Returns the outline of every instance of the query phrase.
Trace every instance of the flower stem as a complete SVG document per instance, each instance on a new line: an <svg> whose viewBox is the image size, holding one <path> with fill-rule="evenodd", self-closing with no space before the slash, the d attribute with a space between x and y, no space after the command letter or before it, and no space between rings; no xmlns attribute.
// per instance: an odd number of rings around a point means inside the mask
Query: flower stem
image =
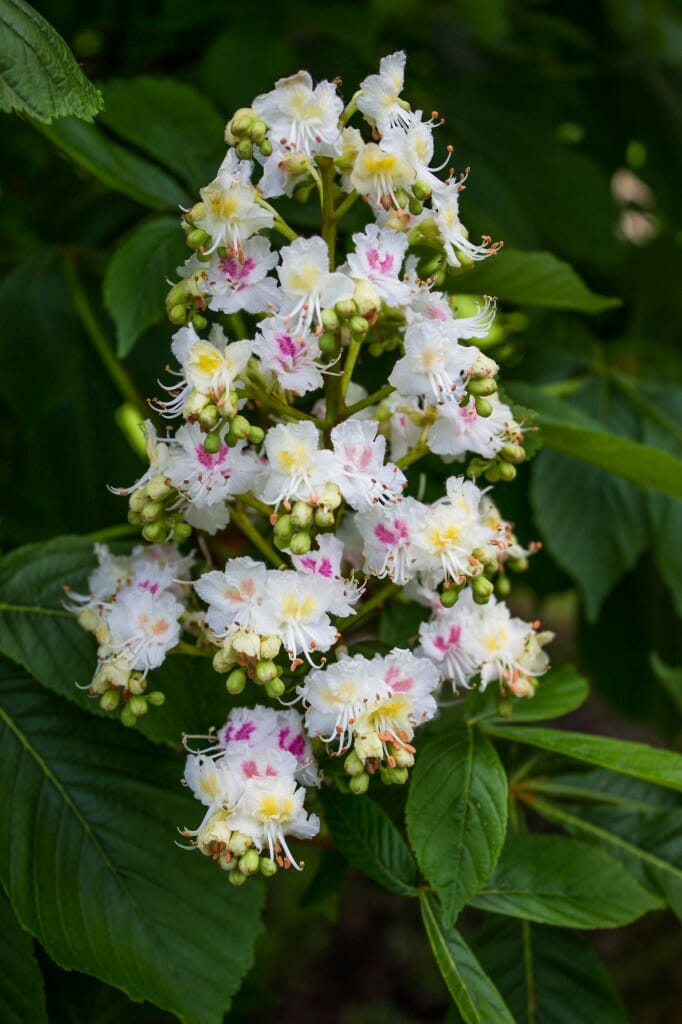
<svg viewBox="0 0 682 1024"><path fill-rule="evenodd" d="M390 582L385 584L368 599L355 614L346 618L341 620L337 625L340 633L342 633L352 628L382 605L394 594L400 589L397 584Z"/></svg>
<svg viewBox="0 0 682 1024"><path fill-rule="evenodd" d="M420 459L428 453L428 447L424 442L420 442L401 458L397 460L395 464L402 469L406 468Z"/></svg>
<svg viewBox="0 0 682 1024"><path fill-rule="evenodd" d="M252 388L248 397L262 405L264 409L277 413L279 415L295 420L318 422L317 418L310 414L289 405L285 402L275 396L259 392Z"/></svg>
<svg viewBox="0 0 682 1024"><path fill-rule="evenodd" d="M337 223L338 224L346 213L352 206L359 197L359 193L354 190L350 193L349 193L339 205L334 212L334 216Z"/></svg>
<svg viewBox="0 0 682 1024"><path fill-rule="evenodd" d="M231 505L230 510L231 520L271 564L278 568L286 563L285 562L266 538L262 536L248 518L245 513Z"/></svg>
<svg viewBox="0 0 682 1024"><path fill-rule="evenodd" d="M150 418L150 411L146 401L138 391L130 375L116 358L102 329L98 323L79 276L74 255L65 252L63 262L64 270L75 310L93 346L112 381L123 398L137 409L143 419Z"/></svg>
<svg viewBox="0 0 682 1024"><path fill-rule="evenodd" d="M269 204L266 200L259 196L256 200L257 204L272 213L274 217L274 223L272 227L290 241L295 241L299 236L286 222L275 208Z"/></svg>
<svg viewBox="0 0 682 1024"><path fill-rule="evenodd" d="M392 394L395 390L393 386L389 384L385 384L374 392L350 406L347 406L344 413L344 418L348 418L356 413L361 411L368 407L381 402Z"/></svg>
<svg viewBox="0 0 682 1024"><path fill-rule="evenodd" d="M213 658L216 650L205 650L187 642L181 641L168 652L172 655L182 655L194 657L209 658Z"/></svg>

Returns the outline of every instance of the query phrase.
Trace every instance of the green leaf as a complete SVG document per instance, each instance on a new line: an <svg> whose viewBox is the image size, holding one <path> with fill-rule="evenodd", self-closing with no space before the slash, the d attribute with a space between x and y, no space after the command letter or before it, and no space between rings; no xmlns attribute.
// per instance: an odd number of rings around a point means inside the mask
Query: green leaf
<svg viewBox="0 0 682 1024"><path fill-rule="evenodd" d="M96 645L93 637L79 626L75 617L64 608L66 586L77 592L87 592L87 577L96 564L93 543L85 538L61 537L48 542L21 547L0 560L0 652L22 666L41 684L93 714L109 717L86 692L96 666ZM161 689L168 697L162 708L154 708L136 727L152 740L179 743L182 732L205 733L209 726L223 724L228 708L223 682L213 670L209 659L173 655L149 676L150 689Z"/></svg>
<svg viewBox="0 0 682 1024"><path fill-rule="evenodd" d="M466 1024L514 1024L514 1020L497 989L457 930L445 928L428 896L425 892L420 899L423 922L430 944L444 980Z"/></svg>
<svg viewBox="0 0 682 1024"><path fill-rule="evenodd" d="M488 740L475 729L465 727L431 737L420 749L409 790L406 808L406 820L408 836L422 872L439 896L444 924L451 927L460 910L491 876L505 839L507 815L507 779L496 752Z"/></svg>
<svg viewBox="0 0 682 1024"><path fill-rule="evenodd" d="M607 972L593 951L581 938L570 932L509 919L490 918L476 939L474 949L483 967L496 981L516 1024L574 1024L591 1021L600 1024L627 1024L628 1018Z"/></svg>
<svg viewBox="0 0 682 1024"><path fill-rule="evenodd" d="M657 566L672 595L676 613L682 618L682 545L671 542L671 538L682 537L682 501L672 501L660 494L648 492L646 497L651 520ZM671 453L679 461L682 457L682 442L680 425L682 421L682 388L671 388L668 382L658 387L649 387L646 394L636 394L637 401L643 405L642 429L643 439Z"/></svg>
<svg viewBox="0 0 682 1024"><path fill-rule="evenodd" d="M471 901L478 909L552 925L589 929L617 927L631 922L650 910L660 906L660 902L638 883L619 862L593 846L560 836L542 835L521 835L510 838L499 860L492 881Z"/></svg>
<svg viewBox="0 0 682 1024"><path fill-rule="evenodd" d="M676 498L682 498L682 460L661 448L639 442L605 430L600 422L569 402L548 394L539 387L514 382L508 389L513 398L537 412L545 446L589 463L643 487L647 487Z"/></svg>
<svg viewBox="0 0 682 1024"><path fill-rule="evenodd" d="M50 126L36 125L44 136L79 166L111 189L123 193L142 205L159 210L189 206L189 194L165 171L111 140L97 126L84 124L72 118L66 118L58 123Z"/></svg>
<svg viewBox="0 0 682 1024"><path fill-rule="evenodd" d="M502 249L498 255L477 263L472 269L449 277L449 289L463 294L494 295L502 301L554 309L570 310L594 314L621 305L620 300L599 295L592 292L569 265L548 252L526 252L510 249Z"/></svg>
<svg viewBox="0 0 682 1024"><path fill-rule="evenodd" d="M682 666L678 667L672 667L667 665L656 652L651 652L650 657L651 666L657 678L661 683L673 701L679 713L682 714Z"/></svg>
<svg viewBox="0 0 682 1024"><path fill-rule="evenodd" d="M67 45L51 25L34 9L22 0L0 0L0 110L25 113L39 121L49 123L54 119L71 115L90 122L103 106L102 95L87 79L80 69Z"/></svg>
<svg viewBox="0 0 682 1024"><path fill-rule="evenodd" d="M402 836L385 812L369 797L350 795L345 796L329 788L320 791L327 824L339 850L349 862L385 888L400 895L413 896L418 894L417 887L419 880L417 866Z"/></svg>
<svg viewBox="0 0 682 1024"><path fill-rule="evenodd" d="M484 722L480 725L487 733L514 742L526 743L554 753L570 757L608 769L637 777L682 792L682 755L665 749L651 747L645 744L564 730L518 726L505 726Z"/></svg>
<svg viewBox="0 0 682 1024"><path fill-rule="evenodd" d="M542 677L535 695L529 699L510 697L512 708L510 718L513 722L524 722L537 721L560 717L574 711L582 705L589 695L589 683L577 670L574 666L567 665L555 670Z"/></svg>
<svg viewBox="0 0 682 1024"><path fill-rule="evenodd" d="M204 812L179 785L183 759L114 724L97 721L44 691L12 665L4 664L0 702L0 809L5 826L0 843L0 871L21 924L32 932L59 966L84 971L125 990L133 1000L145 999L178 1015L187 1024L218 1024L252 959L263 893L256 880L236 891L209 859L175 846L176 827L197 822Z"/></svg>
<svg viewBox="0 0 682 1024"><path fill-rule="evenodd" d="M33 951L33 945L30 935L22 929L17 921L10 902L0 888L0 918L2 925L0 932L0 1018L4 1024L47 1024L43 979Z"/></svg>
<svg viewBox="0 0 682 1024"><path fill-rule="evenodd" d="M100 120L129 143L173 172L186 183L193 192L214 178L218 166L224 155L224 119L209 100L186 83L163 77L138 77L110 81L103 86L105 109Z"/></svg>
<svg viewBox="0 0 682 1024"><path fill-rule="evenodd" d="M118 357L123 358L128 354L140 336L165 314L165 299L168 289L167 278L175 275L176 267L185 260L186 248L178 217L161 217L139 224L115 251L107 267L103 285L104 303L116 324Z"/></svg>

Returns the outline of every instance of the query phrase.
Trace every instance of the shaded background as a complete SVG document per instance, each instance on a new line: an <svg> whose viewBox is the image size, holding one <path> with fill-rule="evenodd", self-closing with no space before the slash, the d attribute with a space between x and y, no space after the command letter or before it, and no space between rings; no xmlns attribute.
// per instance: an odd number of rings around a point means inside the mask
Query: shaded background
<svg viewBox="0 0 682 1024"><path fill-rule="evenodd" d="M316 78L340 76L347 99L384 53L408 50L407 99L429 113L435 105L447 122L437 133L439 152L453 142L456 169L473 168L461 209L474 238L485 232L518 250L548 250L571 264L595 292L622 299L620 307L594 316L502 303L502 333L493 351L505 381L529 381L589 412L610 430L680 452L682 393L680 386L682 110L680 91L682 24L677 3L618 0L586 3L476 0L426 4L407 0L315 5L294 0L276 11L209 0L128 5L44 0L35 5L70 44L88 76L99 83L142 75L169 77L191 85L213 106L218 126L280 76L306 66ZM77 257L97 321L113 346L114 326L101 301L102 276L115 248L145 215L144 207L65 161L46 137L20 118L3 118L2 205L0 485L13 499L2 502L1 549L63 533L90 531L123 522L126 512L105 486L132 481L141 465L115 421L122 399L84 329L63 274L63 252ZM516 596L517 608L558 631L553 661L577 660L592 682L595 695L571 723L585 729L670 744L679 740L679 711L659 664L682 664L682 643L674 609L682 610L682 521L671 502L547 449L496 495L524 541L540 536L545 546ZM314 849L304 876L271 884L267 932L259 945L258 961L227 1020L410 1024L444 1019L448 999L412 909L346 869L338 854ZM593 937L636 1023L671 1024L679 1020L681 938L673 917L660 912L627 929ZM119 992L47 964L53 1021L160 1021L172 1019L153 1009L130 1005ZM168 357L169 326L163 322L147 331L124 363L143 395L152 393ZM219 131L186 156L195 189L208 181L225 150ZM132 131L113 88L99 125L114 140Z"/></svg>

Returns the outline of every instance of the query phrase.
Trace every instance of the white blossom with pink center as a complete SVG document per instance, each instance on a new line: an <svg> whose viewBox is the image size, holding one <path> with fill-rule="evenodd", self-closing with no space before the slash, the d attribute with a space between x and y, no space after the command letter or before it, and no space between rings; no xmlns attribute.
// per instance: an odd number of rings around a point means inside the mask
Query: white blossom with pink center
<svg viewBox="0 0 682 1024"><path fill-rule="evenodd" d="M186 424L178 430L172 443L172 454L168 469L169 478L181 495L198 508L207 507L249 490L260 470L260 466L254 456L246 451L246 442L240 441L231 448L222 441L217 452L208 452L204 445L205 435L197 423Z"/></svg>
<svg viewBox="0 0 682 1024"><path fill-rule="evenodd" d="M284 389L299 395L320 389L324 382L319 361L321 357L318 338L315 334L301 335L292 330L290 325L280 318L268 318L261 323L253 345L254 354L258 356L264 369L275 374L278 384Z"/></svg>
<svg viewBox="0 0 682 1024"><path fill-rule="evenodd" d="M375 224L369 224L364 232L353 235L354 252L349 253L347 261L348 272L353 279L369 281L380 298L390 307L397 307L406 304L410 297L410 287L399 279L402 264L408 245L407 237L390 230L380 228Z"/></svg>
<svg viewBox="0 0 682 1024"><path fill-rule="evenodd" d="M241 250L230 249L222 256L214 251L209 262L202 262L194 255L184 267L178 269L181 276L194 278L199 292L207 298L208 308L213 311L227 313L242 311L254 314L270 311L278 307L280 298L278 285L275 279L268 276L268 272L276 267L279 259L278 254L272 251L268 239L256 235L244 243Z"/></svg>
<svg viewBox="0 0 682 1024"><path fill-rule="evenodd" d="M398 505L387 507L374 507L357 514L355 518L356 525L364 541L363 553L365 570L380 579L386 576L402 587L415 575L417 559L414 550L413 536L417 522L424 509L423 505L412 497L407 497Z"/></svg>
<svg viewBox="0 0 682 1024"><path fill-rule="evenodd" d="M330 478L337 483L344 498L353 509L360 511L378 503L389 504L401 500L403 487L407 484L405 476L393 463L384 463L386 442L383 436L376 436L378 426L376 422L350 419L336 426L330 434L334 450L336 473Z"/></svg>
<svg viewBox="0 0 682 1024"><path fill-rule="evenodd" d="M247 556L227 560L223 570L215 570L205 573L194 582L194 589L201 599L209 606L206 615L206 623L218 639L222 639L238 628L251 628L255 611L264 598L267 587L268 571L263 564Z"/></svg>

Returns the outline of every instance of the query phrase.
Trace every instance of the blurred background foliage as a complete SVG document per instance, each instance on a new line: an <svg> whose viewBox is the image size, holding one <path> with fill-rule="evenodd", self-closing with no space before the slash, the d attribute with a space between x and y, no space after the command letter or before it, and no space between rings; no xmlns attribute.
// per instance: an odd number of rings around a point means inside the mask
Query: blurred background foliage
<svg viewBox="0 0 682 1024"><path fill-rule="evenodd" d="M575 303L524 301L522 285L500 290L500 325L491 347L513 399L568 418L586 415L607 431L682 455L682 358L681 101L682 21L676 0L449 0L386 0L316 4L298 0L272 7L172 0L125 6L112 0L42 0L36 7L66 39L86 73L102 90L106 107L92 125L66 118L48 125L5 115L0 168L2 208L0 485L5 493L0 528L2 550L62 533L102 530L124 521L124 508L105 486L131 482L141 465L125 427L141 397L154 394L168 355L169 325L163 319L164 280L186 254L175 215L211 177L224 152L221 129L232 111L302 66L317 78L340 76L347 97L384 54L403 47L409 56L405 96L428 113L435 102L446 122L438 133L441 151L452 142L456 169L473 168L461 207L470 232L504 239L506 250L547 251L571 265L592 292L619 301ZM599 695L578 714L580 727L669 743L680 737L682 639L675 617L682 612L682 513L673 499L547 446L498 495L504 513L517 523L522 541L540 538L544 543L515 599L558 631L555 660L577 659ZM304 878L274 886L257 963L228 1018L379 1024L441 1020L448 1000L408 906L398 904L359 876L345 879L339 856L322 849ZM680 991L672 969L682 950L678 933L664 914L596 941L624 995L632 1020L655 1024L678 1020ZM164 1021L162 1012L129 1004L121 994L48 965L48 1005L55 1021ZM305 223L309 210L292 205L290 220ZM111 369L113 350L125 354L122 372ZM647 972L638 968L645 943Z"/></svg>

